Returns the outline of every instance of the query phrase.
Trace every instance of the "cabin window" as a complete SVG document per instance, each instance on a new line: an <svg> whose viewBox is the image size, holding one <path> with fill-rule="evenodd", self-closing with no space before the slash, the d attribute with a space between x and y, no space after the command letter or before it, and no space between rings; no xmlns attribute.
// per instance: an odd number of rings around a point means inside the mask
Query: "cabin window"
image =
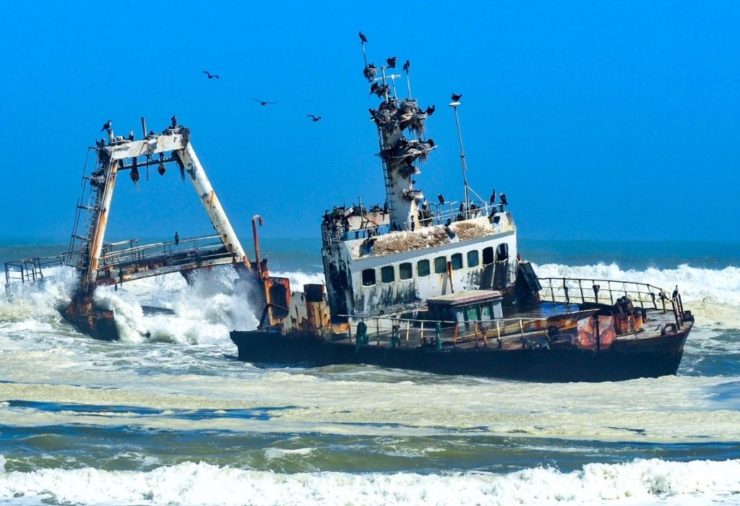
<svg viewBox="0 0 740 506"><path fill-rule="evenodd" d="M447 262L446 257L442 256L438 257L436 257L434 261L434 272L438 274L443 273L445 273L447 269Z"/></svg>
<svg viewBox="0 0 740 506"><path fill-rule="evenodd" d="M411 263L403 263L399 265L399 278L402 280L411 279L413 276L413 269Z"/></svg>
<svg viewBox="0 0 740 506"><path fill-rule="evenodd" d="M468 267L475 267L479 265L479 254L477 250L472 250L467 253L467 263Z"/></svg>
<svg viewBox="0 0 740 506"><path fill-rule="evenodd" d="M452 270L458 270L462 268L463 266L463 258L461 253L456 253L451 256L451 266Z"/></svg>
<svg viewBox="0 0 740 506"><path fill-rule="evenodd" d="M493 247L487 247L482 250L482 261L483 265L488 265L493 263L494 261Z"/></svg>
<svg viewBox="0 0 740 506"><path fill-rule="evenodd" d="M394 267L392 266L386 266L381 268L381 279L383 283L389 283L393 282L395 278L394 271Z"/></svg>
<svg viewBox="0 0 740 506"><path fill-rule="evenodd" d="M424 277L429 275L430 273L430 261L428 260L420 260L417 264L417 276L420 277Z"/></svg>
<svg viewBox="0 0 740 506"><path fill-rule="evenodd" d="M366 269L362 271L362 282L363 286L371 286L375 285L376 281L376 274L375 269Z"/></svg>
<svg viewBox="0 0 740 506"><path fill-rule="evenodd" d="M476 321L480 321L480 318L478 312L478 307L474 306L473 307L469 307L467 310L467 321L470 322Z"/></svg>
<svg viewBox="0 0 740 506"><path fill-rule="evenodd" d="M498 245L497 250L497 259L498 261L502 261L507 260L509 256L508 245L509 244L503 243Z"/></svg>
<svg viewBox="0 0 740 506"><path fill-rule="evenodd" d="M493 313L492 308L490 304L486 304L481 306L481 320L486 322L489 321L493 320Z"/></svg>

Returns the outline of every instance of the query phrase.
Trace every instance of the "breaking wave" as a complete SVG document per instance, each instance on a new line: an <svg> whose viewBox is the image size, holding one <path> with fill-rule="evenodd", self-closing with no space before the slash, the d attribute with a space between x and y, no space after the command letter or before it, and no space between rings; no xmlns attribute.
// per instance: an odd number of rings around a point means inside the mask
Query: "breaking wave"
<svg viewBox="0 0 740 506"><path fill-rule="evenodd" d="M142 342L147 340L185 344L227 344L230 329L255 329L257 322L245 290L234 284L236 274L230 268L216 268L209 271L197 271L190 286L180 274L171 274L128 283L118 290L113 287L102 287L96 293L97 303L114 310L122 339L129 342ZM670 269L649 268L644 270L623 269L616 264L602 264L574 266L559 264L541 264L534 267L540 277L576 277L647 282L670 290L678 284L687 308L693 311L704 329L740 329L740 268L732 266L721 269L709 269L683 265ZM38 285L11 288L0 300L0 322L6 329L10 324L27 329L48 326L59 329L65 328L59 312L70 298L75 279L74 270L68 269L55 272L55 276ZM293 290L302 290L304 283L324 283L323 273L298 271L286 272L275 271L274 275L289 278ZM167 309L167 313L147 313L147 306Z"/></svg>
<svg viewBox="0 0 740 506"><path fill-rule="evenodd" d="M485 504L498 505L521 504L708 504L736 504L740 499L740 460L675 462L652 459L618 464L588 464L578 471L563 472L550 468L531 468L506 474L480 473L455 473L431 475L404 472L389 474L372 473L358 474L327 472L289 474L241 469L189 462L142 471L107 471L90 468L68 470L58 469L43 469L31 472L0 472L0 503L11 504L38 502L89 504L245 504L262 505L285 504L367 505L390 504Z"/></svg>
<svg viewBox="0 0 740 506"><path fill-rule="evenodd" d="M648 283L666 289L669 293L677 285L680 290L685 306L698 316L701 324L716 327L736 329L740 328L740 267L731 266L720 269L711 269L694 267L684 264L672 269L649 268L644 270L622 269L616 263L574 266L558 264L547 264L535 265L535 269L539 277L565 277L607 279Z"/></svg>

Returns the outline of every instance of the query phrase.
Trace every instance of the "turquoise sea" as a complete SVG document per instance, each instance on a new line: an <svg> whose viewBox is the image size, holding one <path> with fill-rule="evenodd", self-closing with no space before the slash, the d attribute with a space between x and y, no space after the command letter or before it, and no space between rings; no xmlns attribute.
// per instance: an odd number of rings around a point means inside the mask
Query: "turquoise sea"
<svg viewBox="0 0 740 506"><path fill-rule="evenodd" d="M609 383L538 384L458 376L452 377L363 366L336 366L320 368L263 368L237 361L228 330L256 326L247 298L233 287L234 272L227 268L199 273L190 286L177 274L133 282L119 290L100 289L96 298L116 311L123 339L115 343L98 342L78 333L62 320L57 310L68 298L75 273L56 269L42 285L8 288L0 297L0 504L501 504L674 504L679 505L740 504L740 243L552 241L522 239L522 255L535 263L539 275L611 278L648 282L671 290L677 284L696 320L677 376ZM262 247L274 274L288 275L295 287L322 279L319 240L264 239ZM0 260L59 253L66 245L21 242L0 244ZM142 304L172 308L175 314L144 316Z"/></svg>

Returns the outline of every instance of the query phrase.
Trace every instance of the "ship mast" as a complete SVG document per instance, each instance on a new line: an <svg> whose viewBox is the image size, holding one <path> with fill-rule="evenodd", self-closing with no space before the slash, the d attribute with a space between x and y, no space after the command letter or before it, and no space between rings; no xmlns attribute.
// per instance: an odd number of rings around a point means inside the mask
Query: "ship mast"
<svg viewBox="0 0 740 506"><path fill-rule="evenodd" d="M371 115L378 129L379 140L389 218L390 231L407 230L414 230L419 227L419 203L425 199L422 192L414 188L414 176L421 172L414 162L419 159L423 160L435 146L433 139L423 140L424 123L428 116L411 96L401 100L397 97L395 80L402 76L388 71L396 67L395 62L396 58L388 58L388 64L379 68L365 59L364 75L370 84L370 92L382 100L377 109L370 109ZM404 135L405 129L413 133L412 139L407 139ZM410 96L410 86L407 82L407 87ZM365 54L363 41L363 58Z"/></svg>
<svg viewBox="0 0 740 506"><path fill-rule="evenodd" d="M461 104L458 98L456 101L454 96L452 103L451 101L448 105L453 109L457 130L458 138L460 149L460 155L461 165L464 187L464 214L467 219L469 216L470 204L470 199L469 195L470 191L467 179L467 166L460 123L458 109Z"/></svg>

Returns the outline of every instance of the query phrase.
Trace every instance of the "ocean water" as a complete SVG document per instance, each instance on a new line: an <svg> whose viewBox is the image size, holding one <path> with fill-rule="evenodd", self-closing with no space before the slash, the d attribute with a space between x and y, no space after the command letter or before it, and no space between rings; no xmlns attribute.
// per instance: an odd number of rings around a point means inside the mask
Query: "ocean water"
<svg viewBox="0 0 740 506"><path fill-rule="evenodd" d="M77 333L58 316L74 282L74 273L60 268L41 285L6 290L0 297L0 504L440 504L552 504L677 505L740 504L740 245L723 243L623 243L522 241L523 252L541 276L582 276L644 281L669 289L678 284L697 321L677 376L610 383L539 384L458 376L450 377L365 366L336 366L320 368L262 368L238 361L227 332L256 326L246 296L233 288L234 273L228 268L199 273L190 286L178 274L143 280L118 289L99 289L98 300L115 309L123 339L116 343L98 342ZM289 276L295 285L322 280L318 241L272 240L263 245L274 273ZM0 260L62 251L52 245L0 245ZM141 305L170 307L176 314L144 316Z"/></svg>

